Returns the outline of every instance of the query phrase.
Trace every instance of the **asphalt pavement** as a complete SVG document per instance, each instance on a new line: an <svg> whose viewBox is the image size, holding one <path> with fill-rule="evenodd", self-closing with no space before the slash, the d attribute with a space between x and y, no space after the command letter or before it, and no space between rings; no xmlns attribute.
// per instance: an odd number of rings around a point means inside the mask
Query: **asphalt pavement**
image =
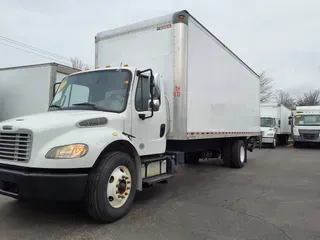
<svg viewBox="0 0 320 240"><path fill-rule="evenodd" d="M109 225L97 224L87 217L81 204L60 204L26 203L0 196L0 239L44 240L48 239L57 240L91 240L95 239L112 240L136 240L147 239L158 240L190 239L194 240L211 239L223 240L236 239L295 239L299 240L308 239L320 239L320 149L294 149L290 147L273 149L261 149L249 154L248 164L242 169L231 169L223 167L221 160L210 160L202 162L198 165L181 167L176 177L167 184L160 184L145 190L137 196L133 209L127 216L119 221Z"/></svg>

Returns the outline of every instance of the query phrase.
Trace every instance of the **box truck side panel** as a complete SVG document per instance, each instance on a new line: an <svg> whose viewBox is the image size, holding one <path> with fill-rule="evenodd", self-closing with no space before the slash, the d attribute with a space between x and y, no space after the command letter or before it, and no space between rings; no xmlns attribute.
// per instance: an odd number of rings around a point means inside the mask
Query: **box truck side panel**
<svg viewBox="0 0 320 240"><path fill-rule="evenodd" d="M260 114L261 112L261 117L266 117L279 118L280 116L280 108L276 105L261 105Z"/></svg>
<svg viewBox="0 0 320 240"><path fill-rule="evenodd" d="M49 92L50 86L51 70L52 66L47 64L47 65L36 66L20 68L16 68L4 70L0 71L0 78L2 87L1 92L3 104L3 107L1 115L1 121L16 117L39 112L47 111L49 103Z"/></svg>
<svg viewBox="0 0 320 240"><path fill-rule="evenodd" d="M136 67L141 70L150 68L157 73L160 73L165 86L165 90L170 106L172 106L173 96L172 98L173 86L173 65L174 58L173 54L174 42L174 25L169 22L163 22L158 25L152 25L153 21L148 24L143 24L144 28L142 29L124 29L122 33L117 31L115 36L105 33L106 36L100 39L96 38L96 67L103 68L107 65L116 66L120 66L121 63ZM174 110L170 107L170 116L173 116ZM170 129L173 130L172 123L170 121Z"/></svg>
<svg viewBox="0 0 320 240"><path fill-rule="evenodd" d="M188 25L188 74L187 93L188 91L187 126L188 136L200 135L196 138L202 138L208 136L213 137L246 135L257 134L260 130L260 119L259 78L234 56L215 38L198 24L194 19L190 17Z"/></svg>
<svg viewBox="0 0 320 240"><path fill-rule="evenodd" d="M280 107L281 116L280 114L281 118L281 124L280 133L283 134L291 134L291 125L288 124L288 119L290 115L291 117L291 110L286 107L282 105Z"/></svg>

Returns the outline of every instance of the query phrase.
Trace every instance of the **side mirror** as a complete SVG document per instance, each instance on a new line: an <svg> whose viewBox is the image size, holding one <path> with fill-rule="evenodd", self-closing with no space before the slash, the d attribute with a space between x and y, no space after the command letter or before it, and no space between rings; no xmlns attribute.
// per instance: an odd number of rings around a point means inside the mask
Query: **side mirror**
<svg viewBox="0 0 320 240"><path fill-rule="evenodd" d="M153 108L153 111L158 111L160 107L160 101L158 100L153 100L152 102L150 98L148 102L149 110L150 111L152 111Z"/></svg>

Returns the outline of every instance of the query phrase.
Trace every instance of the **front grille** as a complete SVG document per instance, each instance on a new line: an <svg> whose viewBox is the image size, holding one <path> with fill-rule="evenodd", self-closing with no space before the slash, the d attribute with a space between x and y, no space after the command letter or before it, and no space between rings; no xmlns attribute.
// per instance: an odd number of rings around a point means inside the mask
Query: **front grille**
<svg viewBox="0 0 320 240"><path fill-rule="evenodd" d="M25 162L29 161L31 151L32 137L30 133L16 132L0 132L0 160L17 161L21 162Z"/></svg>
<svg viewBox="0 0 320 240"><path fill-rule="evenodd" d="M318 139L319 134L311 133L305 133L301 134L302 137L307 140L314 140Z"/></svg>

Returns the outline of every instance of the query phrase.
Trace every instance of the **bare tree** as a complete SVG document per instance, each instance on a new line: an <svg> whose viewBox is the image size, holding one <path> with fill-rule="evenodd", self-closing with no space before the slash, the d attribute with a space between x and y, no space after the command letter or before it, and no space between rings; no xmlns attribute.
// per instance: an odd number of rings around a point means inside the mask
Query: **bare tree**
<svg viewBox="0 0 320 240"><path fill-rule="evenodd" d="M281 104L285 106L291 110L293 110L295 107L295 99L291 97L289 93L287 92L285 92L281 90L277 92L276 99L278 104Z"/></svg>
<svg viewBox="0 0 320 240"><path fill-rule="evenodd" d="M297 106L311 106L320 105L320 90L313 90L315 91L310 91L303 94L302 96L297 99Z"/></svg>
<svg viewBox="0 0 320 240"><path fill-rule="evenodd" d="M78 69L82 69L80 70L84 69L88 67L88 65L87 65L80 60L79 58L75 57L74 58L70 58L71 63L72 67Z"/></svg>
<svg viewBox="0 0 320 240"><path fill-rule="evenodd" d="M270 100L273 98L275 93L274 88L274 80L266 75L266 72L262 72L260 75L260 102L266 102Z"/></svg>

